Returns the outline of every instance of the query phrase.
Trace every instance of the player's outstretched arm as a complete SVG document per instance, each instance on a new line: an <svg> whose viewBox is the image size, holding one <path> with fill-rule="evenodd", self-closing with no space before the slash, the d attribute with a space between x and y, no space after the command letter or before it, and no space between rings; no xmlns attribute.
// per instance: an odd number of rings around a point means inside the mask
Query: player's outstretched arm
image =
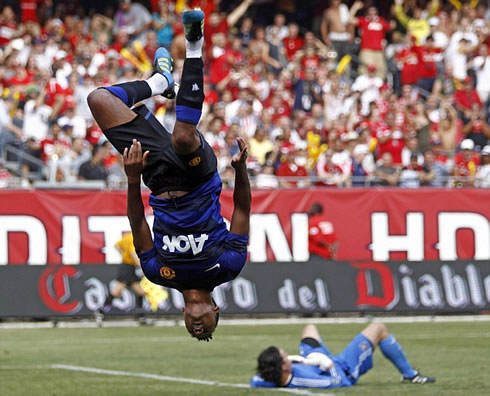
<svg viewBox="0 0 490 396"><path fill-rule="evenodd" d="M251 205L251 195L250 184L247 171L246 162L248 155L248 148L244 141L240 138L236 138L240 149L239 154L232 158L231 164L235 171L235 184L233 197L234 203L234 209L232 217L230 231L240 235L249 235L249 225Z"/></svg>
<svg viewBox="0 0 490 396"><path fill-rule="evenodd" d="M153 243L150 230L144 214L144 207L141 195L141 175L146 163L149 150L142 154L141 143L133 138L133 143L130 149L125 148L123 155L124 165L124 169L128 180L127 203L127 213L133 235L133 240L135 248L137 252L143 252L153 249Z"/></svg>

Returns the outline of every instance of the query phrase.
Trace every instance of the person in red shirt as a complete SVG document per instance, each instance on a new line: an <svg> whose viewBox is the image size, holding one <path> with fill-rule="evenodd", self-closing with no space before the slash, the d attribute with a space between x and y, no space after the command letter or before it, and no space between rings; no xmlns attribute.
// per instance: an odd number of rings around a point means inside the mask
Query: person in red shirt
<svg viewBox="0 0 490 396"><path fill-rule="evenodd" d="M211 12L206 14L210 17L205 19L205 29L206 34L204 37L207 54L209 56L213 42L213 36L218 33L222 33L226 38L230 30L246 12L253 2L253 0L243 0L241 4L237 6L234 10L225 17L216 9Z"/></svg>
<svg viewBox="0 0 490 396"><path fill-rule="evenodd" d="M403 49L396 55L396 57L401 69L401 80L402 86L407 85L414 85L418 82L420 70L419 55L417 51L415 46L411 46Z"/></svg>
<svg viewBox="0 0 490 396"><path fill-rule="evenodd" d="M299 35L299 26L294 22L288 23L288 36L283 39L283 45L286 52L287 58L291 61L298 50L302 49L304 45L304 41Z"/></svg>
<svg viewBox="0 0 490 396"><path fill-rule="evenodd" d="M309 222L309 234L308 238L309 242L309 249L310 255L317 255L328 260L335 260L338 246L337 236L334 231L334 228L331 222L326 219L323 215L323 206L319 203L314 203L308 212Z"/></svg>
<svg viewBox="0 0 490 396"><path fill-rule="evenodd" d="M386 119L385 122L381 122L376 125L375 133L378 141L378 156L381 157L386 152L390 153L394 164L397 165L401 165L402 161L402 151L405 146L404 137L402 132L396 125L395 115L393 111L389 111L386 115Z"/></svg>
<svg viewBox="0 0 490 396"><path fill-rule="evenodd" d="M350 10L350 17L349 22L359 27L361 40L359 57L360 59L359 73L366 73L366 66L372 64L376 66L376 72L378 76L384 79L386 76L386 64L383 49L386 33L391 29L390 25L383 17L379 16L377 8L373 6L368 7L366 16L356 18L355 15L364 5L362 1L355 1Z"/></svg>
<svg viewBox="0 0 490 396"><path fill-rule="evenodd" d="M480 164L480 158L474 151L474 142L470 139L464 139L460 145L461 151L454 156L454 161L453 176L455 176L455 180L456 186L460 187L467 186L465 187L473 186L477 169Z"/></svg>
<svg viewBox="0 0 490 396"><path fill-rule="evenodd" d="M478 95L477 91L473 88L472 83L471 77L467 76L463 81L463 85L462 89L456 90L454 97L456 108L460 111L464 112L473 108L473 105L477 105L481 109L483 105Z"/></svg>
<svg viewBox="0 0 490 396"><path fill-rule="evenodd" d="M15 18L15 14L12 7L7 5L3 9L0 15L0 46L3 47L7 45L17 34L17 23Z"/></svg>
<svg viewBox="0 0 490 396"><path fill-rule="evenodd" d="M327 150L320 155L316 165L317 176L323 179L315 184L322 186L333 187L340 186L346 183L349 178L349 173L344 173L341 167L337 165L332 162L333 150Z"/></svg>
<svg viewBox="0 0 490 396"><path fill-rule="evenodd" d="M277 169L276 174L279 177L297 177L308 178L308 172L304 166L295 164L294 147L283 147L281 150L281 154L280 159L281 163ZM283 187L297 187L299 182L295 181L280 180L280 185Z"/></svg>
<svg viewBox="0 0 490 396"><path fill-rule="evenodd" d="M419 58L419 63L421 67L419 69L419 74L417 84L418 86L429 93L432 93L433 86L437 76L437 64L436 62L441 53L441 49L434 46L434 39L432 35L429 35L426 39L425 45L415 47L415 49Z"/></svg>

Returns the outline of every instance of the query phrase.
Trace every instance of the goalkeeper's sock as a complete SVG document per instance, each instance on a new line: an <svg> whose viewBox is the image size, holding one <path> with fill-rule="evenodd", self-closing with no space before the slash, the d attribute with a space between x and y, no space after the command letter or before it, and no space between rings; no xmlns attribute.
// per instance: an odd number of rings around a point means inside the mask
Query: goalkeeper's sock
<svg viewBox="0 0 490 396"><path fill-rule="evenodd" d="M391 333L386 339L382 340L379 344L381 350L384 356L392 362L403 376L410 378L414 376L416 372L412 367L408 361L405 355L401 346Z"/></svg>

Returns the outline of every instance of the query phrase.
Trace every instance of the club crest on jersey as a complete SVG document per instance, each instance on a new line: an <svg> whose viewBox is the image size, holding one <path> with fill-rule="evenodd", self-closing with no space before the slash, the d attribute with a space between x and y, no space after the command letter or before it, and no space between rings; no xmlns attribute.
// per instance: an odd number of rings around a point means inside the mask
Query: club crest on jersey
<svg viewBox="0 0 490 396"><path fill-rule="evenodd" d="M160 271L160 275L164 278L169 280L175 278L176 274L175 275L175 270L169 267L161 267Z"/></svg>
<svg viewBox="0 0 490 396"><path fill-rule="evenodd" d="M198 165L201 161L201 157L199 156L197 156L195 157L189 161L189 165L194 167Z"/></svg>

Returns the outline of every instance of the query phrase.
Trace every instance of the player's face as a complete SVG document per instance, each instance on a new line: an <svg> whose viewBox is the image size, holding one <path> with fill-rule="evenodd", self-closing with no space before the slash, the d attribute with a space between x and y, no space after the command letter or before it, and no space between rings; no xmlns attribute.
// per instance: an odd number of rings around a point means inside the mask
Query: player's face
<svg viewBox="0 0 490 396"><path fill-rule="evenodd" d="M292 363L289 361L287 351L286 353L283 349L279 349L280 354L283 362L282 367L281 367L283 371L290 372L292 368Z"/></svg>
<svg viewBox="0 0 490 396"><path fill-rule="evenodd" d="M185 324L188 331L193 337L201 338L206 335L211 335L216 326L216 315L220 308L213 304L201 303L196 304L187 304L183 311Z"/></svg>

